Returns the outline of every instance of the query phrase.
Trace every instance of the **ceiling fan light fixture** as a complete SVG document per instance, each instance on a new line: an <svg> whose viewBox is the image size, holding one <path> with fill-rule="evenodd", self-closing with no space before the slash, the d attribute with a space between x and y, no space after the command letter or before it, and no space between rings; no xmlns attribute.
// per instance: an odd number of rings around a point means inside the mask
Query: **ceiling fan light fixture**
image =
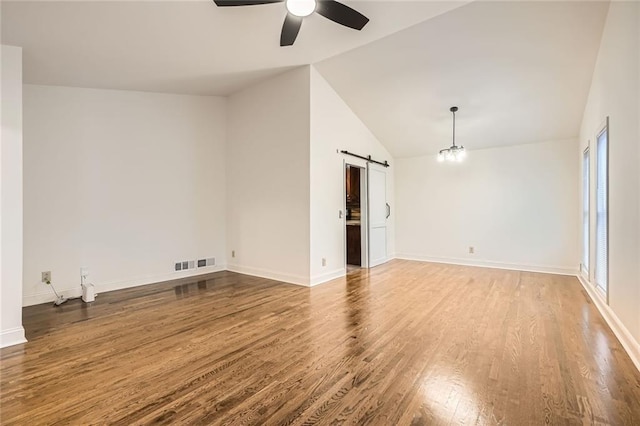
<svg viewBox="0 0 640 426"><path fill-rule="evenodd" d="M258 5L265 5L284 2L287 10L287 13L284 20L280 37L280 46L284 47L293 45L301 28L304 18L314 13L343 26L356 30L362 30L369 20L366 16L346 5L336 0L213 0L218 7L251 6Z"/></svg>
<svg viewBox="0 0 640 426"><path fill-rule="evenodd" d="M315 11L316 7L316 0L286 0L286 6L288 11L292 14L299 17L305 17L311 15Z"/></svg>

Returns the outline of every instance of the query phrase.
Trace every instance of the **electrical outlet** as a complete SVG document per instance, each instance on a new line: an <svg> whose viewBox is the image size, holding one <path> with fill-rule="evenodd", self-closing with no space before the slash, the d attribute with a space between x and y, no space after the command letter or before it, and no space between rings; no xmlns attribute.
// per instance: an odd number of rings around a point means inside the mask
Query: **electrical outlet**
<svg viewBox="0 0 640 426"><path fill-rule="evenodd" d="M182 264L182 269L185 270L189 268L189 262L187 261L183 261Z"/></svg>
<svg viewBox="0 0 640 426"><path fill-rule="evenodd" d="M326 263L326 258L322 258L322 266L325 267L327 262Z"/></svg>
<svg viewBox="0 0 640 426"><path fill-rule="evenodd" d="M474 254L475 252L475 248L473 246L469 246L468 251L469 254Z"/></svg>
<svg viewBox="0 0 640 426"><path fill-rule="evenodd" d="M51 281L51 271L45 271L43 272L42 273L42 282L45 283L49 284Z"/></svg>
<svg viewBox="0 0 640 426"><path fill-rule="evenodd" d="M182 263L180 262L176 262L175 265L175 271L179 271L182 270Z"/></svg>
<svg viewBox="0 0 640 426"><path fill-rule="evenodd" d="M206 263L206 259L199 259L197 262L197 266L198 268L207 266Z"/></svg>
<svg viewBox="0 0 640 426"><path fill-rule="evenodd" d="M231 254L232 258L235 258L235 250L232 250Z"/></svg>

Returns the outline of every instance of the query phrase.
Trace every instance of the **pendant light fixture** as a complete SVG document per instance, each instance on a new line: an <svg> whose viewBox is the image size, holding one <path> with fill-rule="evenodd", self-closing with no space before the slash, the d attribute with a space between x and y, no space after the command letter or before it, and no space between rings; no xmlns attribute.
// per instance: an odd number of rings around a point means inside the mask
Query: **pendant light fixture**
<svg viewBox="0 0 640 426"><path fill-rule="evenodd" d="M450 148L440 150L437 158L439 162L447 161L456 162L461 162L466 155L465 148L462 146L457 146L455 142L455 115L458 110L458 107L454 106L449 109L453 115L453 144Z"/></svg>

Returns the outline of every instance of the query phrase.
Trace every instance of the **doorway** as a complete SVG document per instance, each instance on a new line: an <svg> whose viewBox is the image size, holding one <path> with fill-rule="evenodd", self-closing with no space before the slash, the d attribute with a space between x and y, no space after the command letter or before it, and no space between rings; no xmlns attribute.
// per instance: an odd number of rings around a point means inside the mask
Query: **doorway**
<svg viewBox="0 0 640 426"><path fill-rule="evenodd" d="M366 199L364 190L365 172L364 168L349 164L345 164L345 206L346 248L346 263L347 269L366 266L366 252L365 252L363 223L365 218L364 209Z"/></svg>

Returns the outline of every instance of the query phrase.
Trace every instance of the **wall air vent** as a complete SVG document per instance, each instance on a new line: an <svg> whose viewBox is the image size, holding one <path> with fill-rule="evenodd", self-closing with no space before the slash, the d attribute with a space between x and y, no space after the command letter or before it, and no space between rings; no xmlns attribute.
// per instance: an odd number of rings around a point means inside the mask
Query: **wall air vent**
<svg viewBox="0 0 640 426"><path fill-rule="evenodd" d="M186 260L188 261L183 261L175 262L174 266L174 270L177 271L182 271L190 269L195 269L196 267L196 261L195 260ZM198 268L199 266L200 261L197 261L198 263Z"/></svg>
<svg viewBox="0 0 640 426"><path fill-rule="evenodd" d="M198 268L212 266L216 265L215 264L215 258L206 258L204 259L199 259L197 262L197 264Z"/></svg>

